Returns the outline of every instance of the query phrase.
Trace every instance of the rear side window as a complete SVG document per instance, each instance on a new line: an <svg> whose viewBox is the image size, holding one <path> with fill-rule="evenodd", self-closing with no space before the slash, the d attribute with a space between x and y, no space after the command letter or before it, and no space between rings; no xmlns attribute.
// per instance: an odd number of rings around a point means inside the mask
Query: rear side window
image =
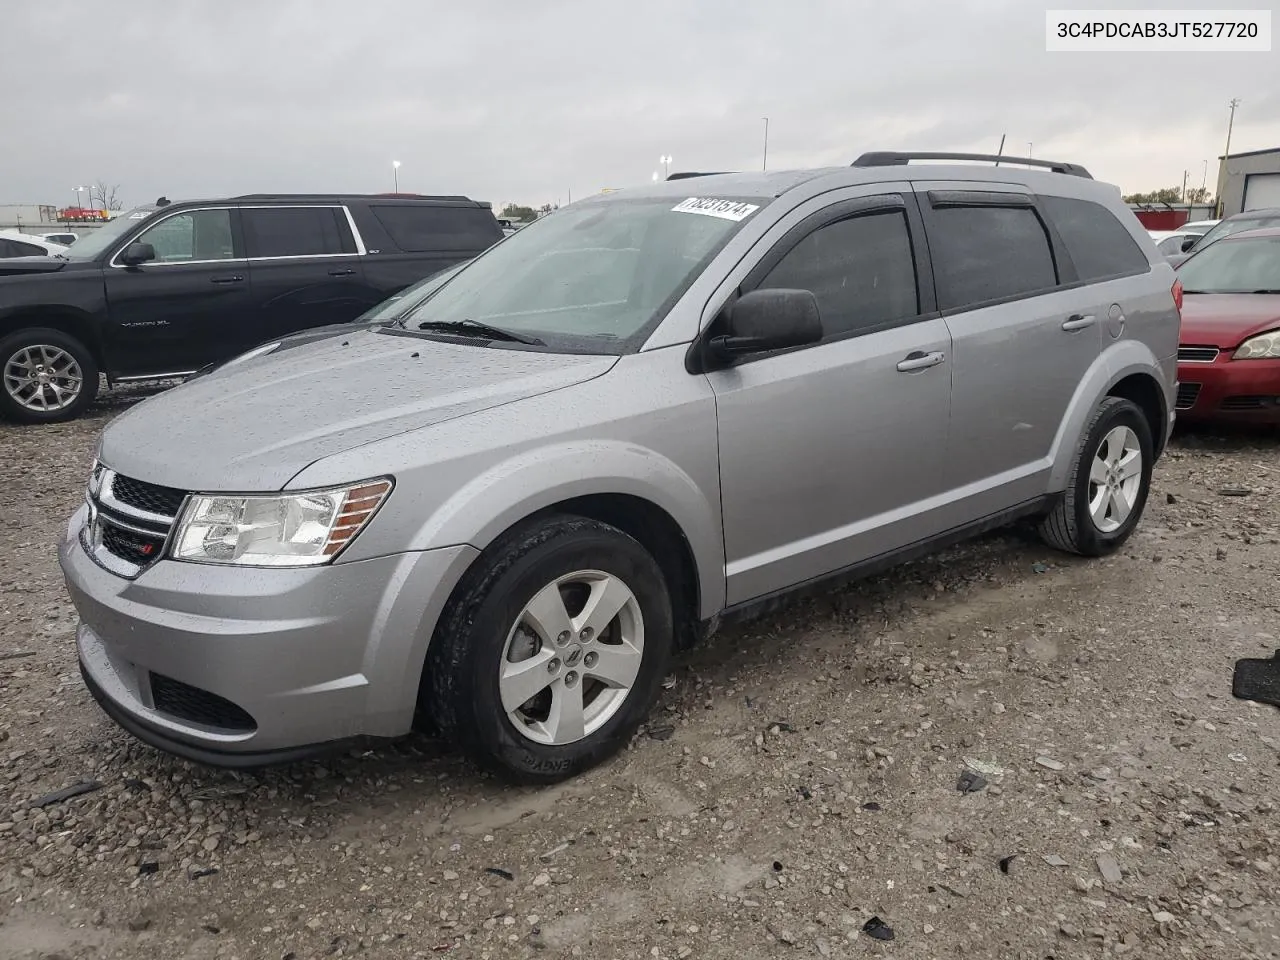
<svg viewBox="0 0 1280 960"><path fill-rule="evenodd" d="M1151 268L1147 258L1129 232L1112 213L1100 204L1084 200L1047 196L1040 199L1064 244L1081 280L1092 281L1147 272ZM1161 246L1162 252L1177 253L1183 238L1168 238L1169 250Z"/></svg>
<svg viewBox="0 0 1280 960"><path fill-rule="evenodd" d="M758 289L805 289L815 294L825 335L829 338L872 331L918 315L919 307L914 262L906 220L901 212L857 216L822 226L800 240L769 272Z"/></svg>
<svg viewBox="0 0 1280 960"><path fill-rule="evenodd" d="M43 256L47 255L45 249L36 245L16 240L0 240L0 255L10 257ZM7 252L3 252L3 248L7 247Z"/></svg>
<svg viewBox="0 0 1280 960"><path fill-rule="evenodd" d="M481 252L502 237L492 212L481 208L431 206L422 204L371 204L371 212L400 250L415 253L465 251Z"/></svg>
<svg viewBox="0 0 1280 960"><path fill-rule="evenodd" d="M1051 289L1057 285L1057 276L1048 234L1036 213L1031 207L954 206L933 208L928 231L940 309L944 311L961 309L989 301L1011 298Z"/></svg>
<svg viewBox="0 0 1280 960"><path fill-rule="evenodd" d="M242 208L241 215L248 257L280 257L336 255L355 252L355 245L345 215L341 209L333 207L298 207Z"/></svg>

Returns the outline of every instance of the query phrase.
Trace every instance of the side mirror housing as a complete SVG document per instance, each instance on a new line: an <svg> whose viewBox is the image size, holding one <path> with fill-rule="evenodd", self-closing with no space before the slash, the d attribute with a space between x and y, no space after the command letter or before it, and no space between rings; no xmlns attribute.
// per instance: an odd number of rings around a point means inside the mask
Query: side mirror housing
<svg viewBox="0 0 1280 960"><path fill-rule="evenodd" d="M811 291L796 289L760 289L745 294L729 307L725 316L725 333L710 340L709 347L713 355L722 360L729 360L740 355L784 349L815 343L822 339L823 332L817 300Z"/></svg>
<svg viewBox="0 0 1280 960"><path fill-rule="evenodd" d="M126 248L121 257L122 262L127 265L134 266L157 259L153 244L142 242L132 242Z"/></svg>
<svg viewBox="0 0 1280 960"><path fill-rule="evenodd" d="M1191 250L1191 249L1199 239L1198 237L1185 237L1181 244L1181 251L1185 253Z"/></svg>

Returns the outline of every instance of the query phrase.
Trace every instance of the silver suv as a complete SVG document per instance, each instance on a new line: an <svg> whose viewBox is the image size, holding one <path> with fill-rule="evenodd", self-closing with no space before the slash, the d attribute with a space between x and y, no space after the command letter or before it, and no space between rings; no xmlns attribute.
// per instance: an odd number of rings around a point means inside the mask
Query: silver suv
<svg viewBox="0 0 1280 960"><path fill-rule="evenodd" d="M975 155L871 153L844 169L696 176L592 198L551 214L362 320L269 343L119 416L103 433L84 504L71 519L59 557L81 621L76 638L85 681L106 712L140 739L190 759L231 767L289 760L358 736L397 737L421 720L510 779L547 782L576 774L618 750L649 712L672 652L723 621L828 578L863 574L1015 518L1035 517L1052 546L1091 557L1113 550L1135 530L1172 423L1181 292L1171 269L1115 190L1072 164L974 165Z"/></svg>

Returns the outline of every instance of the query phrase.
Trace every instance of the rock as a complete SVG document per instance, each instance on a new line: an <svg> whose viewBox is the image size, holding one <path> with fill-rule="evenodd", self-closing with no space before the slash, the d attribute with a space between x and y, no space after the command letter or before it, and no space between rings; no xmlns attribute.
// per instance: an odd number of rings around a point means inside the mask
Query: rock
<svg viewBox="0 0 1280 960"><path fill-rule="evenodd" d="M546 872L541 872L536 875L532 882L534 887L540 887L545 886L551 882L551 876Z"/></svg>
<svg viewBox="0 0 1280 960"><path fill-rule="evenodd" d="M202 849L211 853L217 850L219 843L219 838L216 836L210 836L203 841L202 845Z"/></svg>
<svg viewBox="0 0 1280 960"><path fill-rule="evenodd" d="M1061 856L1054 854L1050 855L1044 856L1041 858L1049 865L1055 867L1064 867L1068 865L1066 860L1064 860Z"/></svg>
<svg viewBox="0 0 1280 960"><path fill-rule="evenodd" d="M878 916L873 916L862 927L863 932L874 939L882 941L891 941L895 939L895 931Z"/></svg>
<svg viewBox="0 0 1280 960"><path fill-rule="evenodd" d="M1061 762L1046 756L1038 756L1035 761L1036 765L1052 771L1061 771L1065 769L1065 765Z"/></svg>
<svg viewBox="0 0 1280 960"><path fill-rule="evenodd" d="M979 774L971 770L966 769L961 771L957 785L957 790L962 793L975 793L984 789L987 785L986 779Z"/></svg>
<svg viewBox="0 0 1280 960"><path fill-rule="evenodd" d="M1080 929L1065 921L1059 923L1059 930L1062 934L1070 939L1079 939L1081 933Z"/></svg>
<svg viewBox="0 0 1280 960"><path fill-rule="evenodd" d="M1105 855L1097 858L1097 866L1103 878L1107 883L1114 884L1120 883L1122 879L1122 872L1115 858L1109 855Z"/></svg>

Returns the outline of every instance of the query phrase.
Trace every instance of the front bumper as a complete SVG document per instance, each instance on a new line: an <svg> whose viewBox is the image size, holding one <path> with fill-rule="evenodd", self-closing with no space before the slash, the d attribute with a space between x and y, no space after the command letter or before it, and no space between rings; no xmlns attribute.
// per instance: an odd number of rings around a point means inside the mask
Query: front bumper
<svg viewBox="0 0 1280 960"><path fill-rule="evenodd" d="M82 507L71 520L58 553L67 587L80 618L76 644L88 688L114 719L136 736L159 747L204 763L239 766L290 760L324 746L362 736L398 736L411 729L427 642L450 591L477 552L466 545L309 568L277 569L235 568L160 560L132 581L108 572L90 558L79 541L86 511Z"/></svg>
<svg viewBox="0 0 1280 960"><path fill-rule="evenodd" d="M1231 350L1224 350L1211 362L1181 362L1178 366L1178 393L1176 412L1178 419L1188 421L1213 421L1270 424L1280 423L1280 360L1231 360Z"/></svg>

